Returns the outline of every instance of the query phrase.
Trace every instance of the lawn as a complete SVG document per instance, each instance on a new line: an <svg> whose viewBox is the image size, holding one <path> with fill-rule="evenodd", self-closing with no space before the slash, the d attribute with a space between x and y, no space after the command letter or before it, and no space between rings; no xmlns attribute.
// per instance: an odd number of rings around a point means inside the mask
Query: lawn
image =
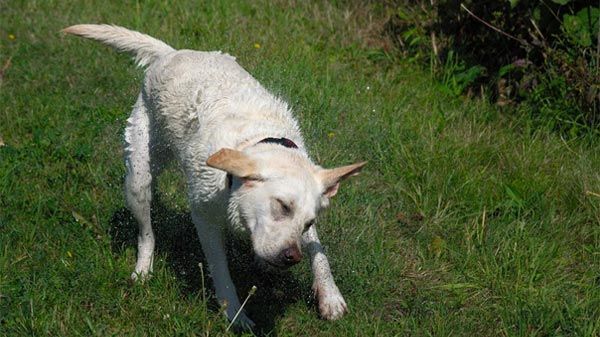
<svg viewBox="0 0 600 337"><path fill-rule="evenodd" d="M161 193L154 214L158 240L158 256L151 281L134 285L128 280L135 263L135 223L124 207L122 146L124 123L135 100L143 74L129 58L97 43L61 34L59 30L74 23L114 23L147 33L177 48L227 51L268 88L289 101L299 119L313 158L328 167L369 160L363 173L344 185L318 224L339 287L351 311L340 321L330 322L319 319L311 293L311 275L306 262L281 275L264 274L250 263L246 245L231 251L232 269L242 298L254 284L259 288L248 304L248 314L258 323L256 333L271 336L598 336L600 332L600 142L597 135L566 139L551 131L532 128L535 124L516 110L495 107L482 100L451 97L420 68L394 53L378 31L383 19L366 5L299 1L176 1L0 1L0 312L0 336L116 336L231 335L213 297L210 277L198 265L203 259L185 201L184 184L175 166L160 178Z"/></svg>

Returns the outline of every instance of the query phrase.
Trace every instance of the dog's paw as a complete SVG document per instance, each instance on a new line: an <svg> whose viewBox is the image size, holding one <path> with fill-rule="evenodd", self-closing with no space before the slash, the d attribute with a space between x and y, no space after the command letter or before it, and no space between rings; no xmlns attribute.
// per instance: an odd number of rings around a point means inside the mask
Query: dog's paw
<svg viewBox="0 0 600 337"><path fill-rule="evenodd" d="M142 283L150 279L151 275L151 273L147 272L140 272L134 271L131 275L131 280L135 283L140 282Z"/></svg>
<svg viewBox="0 0 600 337"><path fill-rule="evenodd" d="M131 275L131 280L135 282L144 282L148 280L151 276L153 269L153 254L151 250L149 254L144 252L143 250L140 250L134 271Z"/></svg>
<svg viewBox="0 0 600 337"><path fill-rule="evenodd" d="M336 320L342 317L347 311L347 305L337 286L334 283L325 285L316 283L313 286L313 290L317 299L320 316L327 320Z"/></svg>

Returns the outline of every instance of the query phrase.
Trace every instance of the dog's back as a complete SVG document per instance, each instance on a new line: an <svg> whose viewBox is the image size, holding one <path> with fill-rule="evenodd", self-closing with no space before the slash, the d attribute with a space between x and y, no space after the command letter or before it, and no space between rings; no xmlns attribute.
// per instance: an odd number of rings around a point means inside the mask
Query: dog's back
<svg viewBox="0 0 600 337"><path fill-rule="evenodd" d="M242 139L252 139L254 135L265 133L288 137L303 147L303 142L298 125L286 103L268 92L244 69L237 63L234 57L222 52L205 52L189 50L176 50L163 42L147 35L116 26L83 24L66 28L62 31L102 42L119 50L131 53L139 66L147 67L142 92L143 101L151 118L159 128L153 131L159 133L166 143L188 144L192 142L200 144L192 155L203 162L209 154L219 149L211 147L210 143L218 143L219 147L232 145ZM187 147L173 144L177 150ZM179 157L190 155L181 153Z"/></svg>
<svg viewBox="0 0 600 337"><path fill-rule="evenodd" d="M209 140L215 141L225 135L232 138L232 141L252 137L250 133L257 132L265 127L271 127L287 134L291 132L302 143L296 122L286 103L273 95L265 89L228 54L219 52L203 52L187 50L180 50L165 56L150 66L147 71L143 89L149 104L153 105L155 117L162 127L170 131L170 136L202 137L204 145Z"/></svg>

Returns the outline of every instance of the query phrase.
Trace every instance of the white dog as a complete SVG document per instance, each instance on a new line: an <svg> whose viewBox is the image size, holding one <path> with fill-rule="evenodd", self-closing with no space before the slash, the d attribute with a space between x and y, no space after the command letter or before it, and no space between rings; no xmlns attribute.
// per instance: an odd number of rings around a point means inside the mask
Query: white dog
<svg viewBox="0 0 600 337"><path fill-rule="evenodd" d="M138 65L147 68L142 88L127 125L125 133L125 158L127 169L125 188L127 204L139 224L137 264L132 279L146 278L152 270L155 239L151 225L150 210L153 177L157 176L165 159L174 156L183 169L186 177L192 217L213 278L219 303L227 303L226 315L231 321L241 306L229 273L220 227L228 220L232 225L249 231L256 257L270 265L283 268L296 264L302 259L301 244L308 250L314 275L314 288L322 318L332 320L340 318L347 310L346 303L334 281L314 224L319 211L328 206L330 197L336 194L340 180L359 173L365 162L332 169L324 169L312 162L307 153L298 125L286 103L267 91L228 54L175 49L149 36L120 27L108 25L76 25L66 28L64 32L100 41L117 49L132 53ZM243 312L235 322L247 327L254 324Z"/></svg>

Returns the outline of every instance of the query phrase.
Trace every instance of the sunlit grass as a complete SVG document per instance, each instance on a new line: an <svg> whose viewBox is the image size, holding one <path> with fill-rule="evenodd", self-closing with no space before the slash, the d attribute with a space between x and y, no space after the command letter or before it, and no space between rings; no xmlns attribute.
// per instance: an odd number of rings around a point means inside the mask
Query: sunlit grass
<svg viewBox="0 0 600 337"><path fill-rule="evenodd" d="M495 336L598 335L600 328L600 143L594 138L567 141L550 132L532 130L530 121L510 111L499 111L483 102L449 98L422 71L381 49L368 29L374 25L365 7L288 1L266 2L101 2L88 0L80 2L0 2L0 68L11 59L0 80L0 211L0 335L15 336L47 335L225 335L227 326L213 298L209 277L204 295L200 270L201 250L192 227L178 170L172 167L160 180L159 204L154 211L159 239L154 278L136 286L127 281L135 262L135 223L124 209L123 193L122 132L143 75L128 58L94 42L60 35L60 28L77 23L114 23L142 31L179 48L227 51L269 88L289 101L299 118L314 158L327 167L368 159L364 174L345 184L318 224L339 286L349 305L350 313L338 322L319 320L311 295L311 278L307 263L295 268L290 274L273 275L254 269L247 245L231 250L233 274L242 298L256 284L258 288L247 308L262 333L280 336L446 336Z"/></svg>

